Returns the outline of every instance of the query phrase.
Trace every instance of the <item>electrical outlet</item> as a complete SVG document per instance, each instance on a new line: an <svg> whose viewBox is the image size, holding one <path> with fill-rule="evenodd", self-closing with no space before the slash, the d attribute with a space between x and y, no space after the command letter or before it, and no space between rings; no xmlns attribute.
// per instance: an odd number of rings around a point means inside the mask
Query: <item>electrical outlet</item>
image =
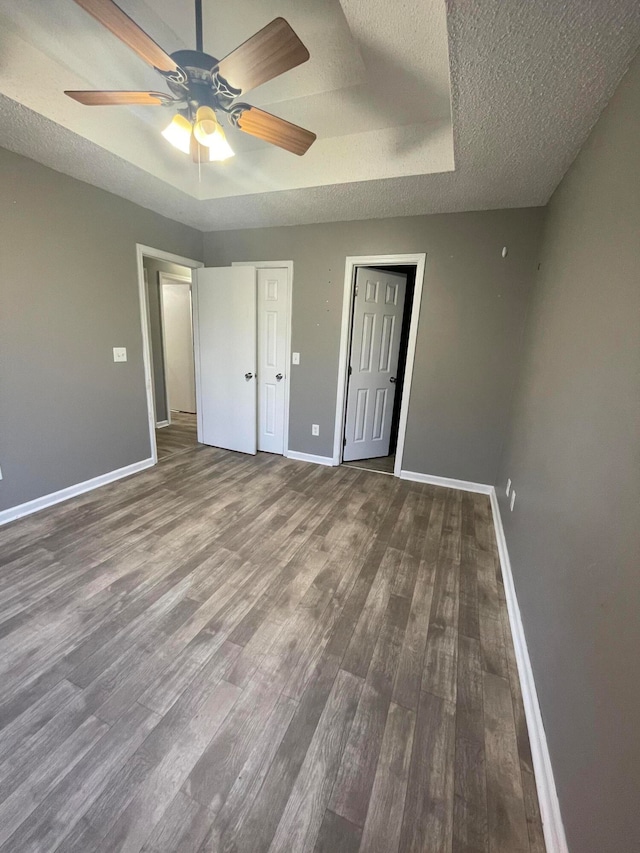
<svg viewBox="0 0 640 853"><path fill-rule="evenodd" d="M125 347L113 347L113 362L127 362L127 351Z"/></svg>
<svg viewBox="0 0 640 853"><path fill-rule="evenodd" d="M510 478L509 480L508 478L505 491L507 496L509 496L511 491L511 486L512 482Z"/></svg>
<svg viewBox="0 0 640 853"><path fill-rule="evenodd" d="M300 353L296 352L292 352L292 364L295 365L299 365L300 363Z"/></svg>
<svg viewBox="0 0 640 853"><path fill-rule="evenodd" d="M312 424L312 435L315 436L319 436L319 425L317 424Z"/></svg>
<svg viewBox="0 0 640 853"><path fill-rule="evenodd" d="M510 510L513 511L516 498L516 494L515 490L512 490L511 495L510 506Z"/></svg>

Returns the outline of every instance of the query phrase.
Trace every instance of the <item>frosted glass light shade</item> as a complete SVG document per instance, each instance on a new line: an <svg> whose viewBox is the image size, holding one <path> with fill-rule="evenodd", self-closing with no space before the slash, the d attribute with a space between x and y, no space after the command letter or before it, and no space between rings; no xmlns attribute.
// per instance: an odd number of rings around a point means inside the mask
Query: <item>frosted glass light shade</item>
<svg viewBox="0 0 640 853"><path fill-rule="evenodd" d="M180 114L176 114L169 125L162 131L162 135L166 139L175 147L186 154L190 154L190 144L192 129L191 123L185 117Z"/></svg>
<svg viewBox="0 0 640 853"><path fill-rule="evenodd" d="M201 107L197 110L196 117L196 121L194 127L194 135L200 144L206 146L209 150L209 157L210 161L222 161L235 155L227 140L224 131L216 116L215 112L209 107Z"/></svg>

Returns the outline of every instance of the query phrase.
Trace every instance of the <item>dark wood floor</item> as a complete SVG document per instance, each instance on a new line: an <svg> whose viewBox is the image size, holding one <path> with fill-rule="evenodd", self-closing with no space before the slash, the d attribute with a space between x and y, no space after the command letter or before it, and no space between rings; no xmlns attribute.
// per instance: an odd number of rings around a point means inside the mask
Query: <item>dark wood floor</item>
<svg viewBox="0 0 640 853"><path fill-rule="evenodd" d="M381 473L393 474L395 463L395 453L386 457L382 457L345 462L343 464L351 467L374 471Z"/></svg>
<svg viewBox="0 0 640 853"><path fill-rule="evenodd" d="M120 851L154 853L285 853L419 853L540 853L544 850L529 748L487 498L403 481L345 467L331 469L264 454L248 457L200 446L139 474L0 529L0 849L3 853Z"/></svg>
<svg viewBox="0 0 640 853"><path fill-rule="evenodd" d="M171 411L171 425L156 430L156 439L158 460L162 460L174 455L197 447L197 419L195 414Z"/></svg>

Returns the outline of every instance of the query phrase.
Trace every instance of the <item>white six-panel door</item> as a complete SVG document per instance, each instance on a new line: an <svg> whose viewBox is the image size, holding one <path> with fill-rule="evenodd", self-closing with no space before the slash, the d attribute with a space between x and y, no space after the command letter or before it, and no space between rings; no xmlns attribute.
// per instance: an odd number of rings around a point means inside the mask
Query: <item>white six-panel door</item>
<svg viewBox="0 0 640 853"><path fill-rule="evenodd" d="M406 275L361 267L356 272L351 352L343 460L351 461L389 455L391 427L394 405L400 342L406 287Z"/></svg>
<svg viewBox="0 0 640 853"><path fill-rule="evenodd" d="M289 293L288 270L284 268L258 268L257 274L258 346L258 450L283 455L285 448L285 397L287 362L287 336Z"/></svg>
<svg viewBox="0 0 640 853"><path fill-rule="evenodd" d="M195 271L194 294L194 328L196 339L196 379L198 390L198 442L255 455L257 448L257 393L256 378L257 358L256 271L253 266L218 268L202 268Z"/></svg>
<svg viewBox="0 0 640 853"><path fill-rule="evenodd" d="M169 410L196 413L194 354L192 328L191 283L162 283L162 302L165 366L167 397L167 405Z"/></svg>

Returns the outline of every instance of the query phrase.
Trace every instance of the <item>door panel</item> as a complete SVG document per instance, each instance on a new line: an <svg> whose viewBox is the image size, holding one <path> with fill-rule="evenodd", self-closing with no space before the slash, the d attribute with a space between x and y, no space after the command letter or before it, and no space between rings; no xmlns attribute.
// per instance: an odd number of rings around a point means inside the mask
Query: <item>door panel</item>
<svg viewBox="0 0 640 853"><path fill-rule="evenodd" d="M258 450L279 454L284 454L285 403L285 377L288 368L286 350L289 302L289 289L288 272L286 268L257 269L258 341Z"/></svg>
<svg viewBox="0 0 640 853"><path fill-rule="evenodd" d="M255 455L257 448L256 352L257 344L256 313L256 272L254 267L203 268L195 271L194 294L194 326L197 343L197 359L196 366L199 395L198 420L198 440L206 444Z"/></svg>
<svg viewBox="0 0 640 853"><path fill-rule="evenodd" d="M192 324L191 295L191 284L164 283L162 287L162 301L163 323L162 327L164 338L166 383L169 409L176 411L195 413L196 409L195 394L195 375Z"/></svg>
<svg viewBox="0 0 640 853"><path fill-rule="evenodd" d="M406 275L361 267L357 269L352 331L351 374L349 378L343 460L348 461L385 456L389 455L391 426L394 406L401 331L406 289Z"/></svg>

